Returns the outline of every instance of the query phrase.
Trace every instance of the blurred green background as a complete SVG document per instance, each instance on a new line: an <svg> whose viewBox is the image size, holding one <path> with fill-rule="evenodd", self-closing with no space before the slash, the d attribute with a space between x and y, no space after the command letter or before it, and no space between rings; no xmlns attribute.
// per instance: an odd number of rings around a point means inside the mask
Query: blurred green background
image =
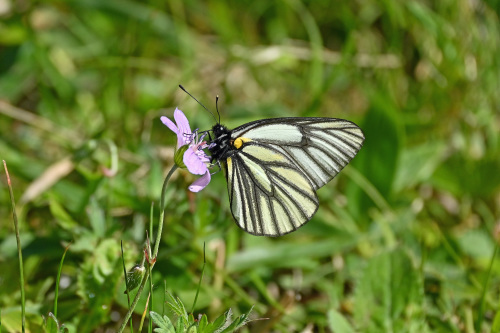
<svg viewBox="0 0 500 333"><path fill-rule="evenodd" d="M176 173L167 190L167 222L153 276L156 287L155 310L162 312L163 286L191 307L203 263L203 242L207 243L207 266L195 314L206 313L212 319L231 307L236 315L255 307L253 318L271 318L249 324L251 332L499 332L500 261L494 257L500 214L500 33L498 0L378 1L283 0L279 1L198 1L56 0L40 1L0 0L0 159L6 160L11 174L21 227L30 331L37 332L53 305L55 277L65 245L72 243L63 265L58 320L77 332L115 332L126 310L119 244L123 239L128 267L140 261L151 204L155 201L155 226L162 181L173 161L175 137L159 120L160 115L172 116L176 106L185 112L193 128L210 129L214 119L177 87L181 84L213 111L217 94L223 123L231 128L256 119L287 116L320 116L344 118L358 123L366 135L365 145L350 166L318 193L322 205L309 224L289 235L275 239L247 235L232 222L223 173L216 174L208 187L197 195L186 190L195 177L183 171ZM6 180L3 171L0 182L0 305L3 330L14 331L20 327L20 297L15 240ZM137 310L138 317L144 309L144 300Z"/></svg>

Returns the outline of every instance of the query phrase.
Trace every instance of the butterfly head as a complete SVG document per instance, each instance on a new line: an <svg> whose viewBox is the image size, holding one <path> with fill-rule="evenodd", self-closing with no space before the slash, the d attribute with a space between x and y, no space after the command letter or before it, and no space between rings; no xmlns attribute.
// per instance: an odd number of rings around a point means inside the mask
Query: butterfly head
<svg viewBox="0 0 500 333"><path fill-rule="evenodd" d="M215 137L214 141L221 137L222 137L230 132L225 126L220 124L219 122L212 127L212 131Z"/></svg>

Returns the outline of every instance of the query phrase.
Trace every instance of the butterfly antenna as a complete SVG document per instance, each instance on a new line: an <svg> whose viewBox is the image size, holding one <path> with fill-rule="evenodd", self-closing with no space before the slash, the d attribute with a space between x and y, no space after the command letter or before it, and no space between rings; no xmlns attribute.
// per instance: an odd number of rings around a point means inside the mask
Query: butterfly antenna
<svg viewBox="0 0 500 333"><path fill-rule="evenodd" d="M179 83L179 88L181 89L197 102L199 104L213 116L214 120L218 121L217 120L217 119L213 113L206 107L200 102L192 95L181 85ZM219 119L220 121L220 117L219 115Z"/></svg>
<svg viewBox="0 0 500 333"><path fill-rule="evenodd" d="M217 94L216 99L216 109L218 116L219 119L218 124L220 124L220 114L218 108L218 103L219 97Z"/></svg>

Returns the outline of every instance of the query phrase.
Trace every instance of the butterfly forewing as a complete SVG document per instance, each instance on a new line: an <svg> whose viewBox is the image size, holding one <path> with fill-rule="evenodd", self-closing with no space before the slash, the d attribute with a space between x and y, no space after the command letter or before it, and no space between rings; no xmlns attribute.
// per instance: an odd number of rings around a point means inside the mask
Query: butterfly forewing
<svg viewBox="0 0 500 333"><path fill-rule="evenodd" d="M309 221L318 208L318 201L315 191L336 176L357 153L361 147L364 139L361 129L353 123L346 120L330 118L276 118L256 121L241 126L231 131L230 139L231 151L226 159L228 188L232 214L240 227L251 234L258 235L278 236L291 232Z"/></svg>

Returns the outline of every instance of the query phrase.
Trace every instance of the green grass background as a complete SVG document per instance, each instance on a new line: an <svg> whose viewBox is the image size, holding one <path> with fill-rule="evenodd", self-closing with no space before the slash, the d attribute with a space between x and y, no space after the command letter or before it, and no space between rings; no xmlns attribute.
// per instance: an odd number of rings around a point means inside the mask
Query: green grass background
<svg viewBox="0 0 500 333"><path fill-rule="evenodd" d="M500 262L494 256L500 221L500 0L331 1L327 0L184 1L74 0L20 1L0 0L0 158L8 162L21 223L29 331L36 332L52 307L57 270L65 245L72 242L64 263L58 319L74 332L104 332L116 330L126 309L119 243L123 239L128 267L140 261L152 201L157 215L162 181L172 163L176 137L158 120L162 114L171 117L176 106L186 113L193 128L210 129L213 118L177 87L181 84L213 111L217 94L223 124L233 127L261 118L291 116L320 116L344 118L358 123L366 135L365 145L349 167L317 193L322 204L310 223L292 234L275 239L251 236L241 231L231 220L223 173L218 173L206 189L195 195L186 188L195 179L185 171L177 172L167 190L167 221L153 277L156 287L154 309L162 313L163 283L190 308L203 265L203 242L207 243L207 265L195 314L206 313L212 320L230 307L237 315L254 307L254 318L271 318L249 324L250 332L496 332L500 330L499 306ZM6 182L3 172L0 183L0 301L2 332L20 330L20 293L14 231ZM119 168L113 177L105 177L102 168L109 168L116 148ZM144 309L144 300L136 310L138 317Z"/></svg>

